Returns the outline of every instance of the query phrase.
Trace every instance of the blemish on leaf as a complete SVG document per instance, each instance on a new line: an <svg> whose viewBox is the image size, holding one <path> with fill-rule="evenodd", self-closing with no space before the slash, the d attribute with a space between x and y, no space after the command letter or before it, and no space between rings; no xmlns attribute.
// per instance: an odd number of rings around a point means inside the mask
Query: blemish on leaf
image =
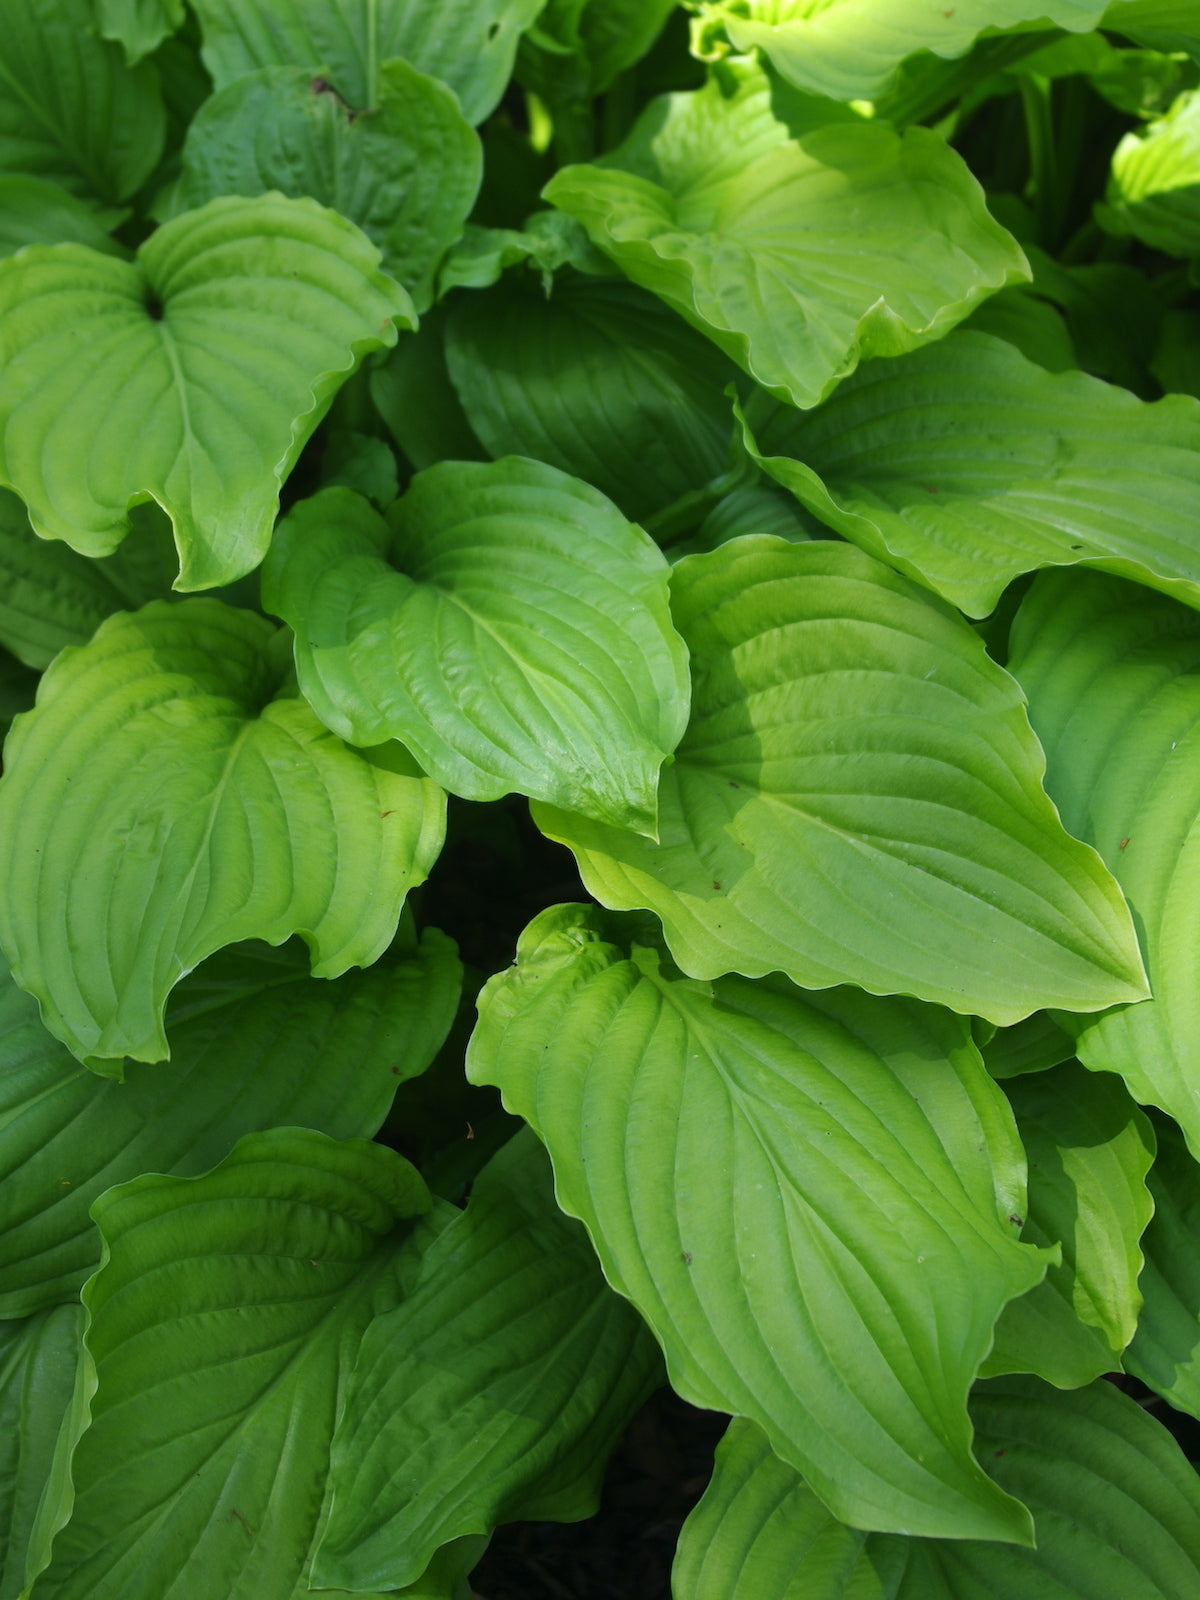
<svg viewBox="0 0 1200 1600"><path fill-rule="evenodd" d="M246 1530L247 1534L252 1538L255 1537L254 1531L242 1513L236 1507L231 1507L229 1514L231 1519L236 1518Z"/></svg>
<svg viewBox="0 0 1200 1600"><path fill-rule="evenodd" d="M467 1130L466 1137L468 1141L474 1140L475 1136L473 1127L468 1121L467 1126Z"/></svg>
<svg viewBox="0 0 1200 1600"><path fill-rule="evenodd" d="M1118 847L1120 851L1124 851L1130 841L1129 836L1125 836L1120 842Z"/></svg>
<svg viewBox="0 0 1200 1600"><path fill-rule="evenodd" d="M1016 1227L1023 1227L1023 1218L1015 1214L1010 1214L1008 1219L1011 1224Z"/></svg>
<svg viewBox="0 0 1200 1600"><path fill-rule="evenodd" d="M692 1263L693 1258L690 1252L684 1251L682 1254L682 1259L685 1265L690 1266Z"/></svg>
<svg viewBox="0 0 1200 1600"><path fill-rule="evenodd" d="M712 879L712 889L716 892L721 892L723 886L717 881Z"/></svg>
<svg viewBox="0 0 1200 1600"><path fill-rule="evenodd" d="M380 820L395 813L395 808L390 808L379 813Z"/></svg>
<svg viewBox="0 0 1200 1600"><path fill-rule="evenodd" d="M1007 1452L1006 1448L997 1449L994 1453L994 1457L1000 1457L1004 1456Z"/></svg>

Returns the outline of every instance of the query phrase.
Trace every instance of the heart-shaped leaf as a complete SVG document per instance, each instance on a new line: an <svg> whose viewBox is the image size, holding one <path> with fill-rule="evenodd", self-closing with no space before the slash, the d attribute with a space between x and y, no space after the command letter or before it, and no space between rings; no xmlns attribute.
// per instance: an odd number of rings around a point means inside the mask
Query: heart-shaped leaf
<svg viewBox="0 0 1200 1600"><path fill-rule="evenodd" d="M828 526L978 617L989 613L1012 578L1038 567L1084 565L1119 573L1200 607L1200 546L1193 507L1200 488L1200 402L1179 394L1150 403L1080 372L1050 374L989 334L959 332L924 350L862 367L814 414L768 401L747 406L746 444L755 460Z"/></svg>
<svg viewBox="0 0 1200 1600"><path fill-rule="evenodd" d="M396 342L396 321L412 326L412 304L401 287L378 270L378 251L351 223L313 202L272 194L253 199L228 197L177 218L150 235L134 264L73 244L32 247L0 264L0 479L24 498L36 530L93 557L111 553L129 528L129 506L154 498L172 518L181 562L178 588L197 589L228 582L258 565L268 545L281 483L339 387L365 353Z"/></svg>
<svg viewBox="0 0 1200 1600"><path fill-rule="evenodd" d="M658 772L685 728L688 700L686 652L669 619L667 563L650 539L596 490L550 466L512 457L492 464L445 462L418 475L384 520L352 491L332 488L295 507L278 529L263 574L263 604L294 628L301 690L327 726L357 746L401 739L437 783L469 799L489 801L515 789L626 828L654 831Z"/></svg>
<svg viewBox="0 0 1200 1600"><path fill-rule="evenodd" d="M838 1516L859 1526L1022 1541L1029 1536L1024 1509L997 1491L972 1458L965 1400L1003 1304L1041 1279L1044 1255L1017 1243L1013 1220L1024 1212L1023 1163L1010 1112L982 1065L965 1023L942 1010L847 990L808 996L781 979L704 984L672 977L636 938L641 919L614 919L592 908L565 905L544 913L521 935L516 966L486 985L468 1055L468 1076L498 1086L508 1107L528 1120L551 1152L560 1204L585 1222L610 1283L635 1303L663 1345L674 1387L692 1402L753 1417Z"/></svg>
<svg viewBox="0 0 1200 1600"><path fill-rule="evenodd" d="M588 890L614 909L648 908L661 917L672 953L685 971L704 979L733 970L753 977L779 969L810 989L850 981L877 993L909 993L1006 1024L1052 1004L1085 1011L1146 994L1135 935L1118 888L1094 851L1066 835L1041 786L1043 760L1015 682L989 659L967 623L850 545L751 537L680 562L672 571L672 615L692 654L692 721L659 787L659 844L538 804L538 827L574 850Z"/></svg>
<svg viewBox="0 0 1200 1600"><path fill-rule="evenodd" d="M352 751L323 729L304 702L285 695L287 637L260 617L204 599L115 614L85 647L63 652L43 678L38 706L13 726L0 788L0 940L20 984L38 997L46 1026L80 1058L158 1060L169 1054L161 1016L168 993L182 976L223 945L255 937L277 944L298 931L312 950L314 976L329 977L376 960L394 934L405 890L422 880L441 847L445 795L404 761L398 747L380 752Z"/></svg>
<svg viewBox="0 0 1200 1600"><path fill-rule="evenodd" d="M942 336L988 294L1029 274L1017 243L988 214L977 182L944 140L925 128L911 128L902 138L886 125L850 118L797 132L773 115L766 74L742 67L729 94L724 75L701 90L652 102L625 144L593 166L566 166L546 185L544 197L582 222L593 242L633 280L661 297L778 398L803 407L816 405L865 357L898 354Z"/></svg>

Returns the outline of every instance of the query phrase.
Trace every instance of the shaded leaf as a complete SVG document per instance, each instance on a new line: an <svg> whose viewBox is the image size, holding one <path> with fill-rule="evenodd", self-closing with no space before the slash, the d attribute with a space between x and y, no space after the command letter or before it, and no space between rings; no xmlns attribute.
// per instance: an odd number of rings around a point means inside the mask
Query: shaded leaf
<svg viewBox="0 0 1200 1600"><path fill-rule="evenodd" d="M399 1083L425 1071L452 1022L462 973L452 942L430 928L417 952L329 982L310 978L307 961L294 949L244 945L211 958L175 989L165 1015L173 1052L170 1066L130 1064L123 1084L99 1078L79 1065L38 1023L36 1004L4 976L0 1018L0 1316L20 1316L75 1295L99 1260L99 1239L87 1208L105 1189L151 1170L192 1177L224 1158L243 1133L283 1124L310 1127L336 1138L371 1137L380 1127Z"/></svg>
<svg viewBox="0 0 1200 1600"><path fill-rule="evenodd" d="M588 100L608 89L619 75L629 69L651 49L678 0L548 0L537 18L535 29L523 38L518 59L517 80L549 104L572 99Z"/></svg>
<svg viewBox="0 0 1200 1600"><path fill-rule="evenodd" d="M1032 1072L1042 1072L1071 1059L1074 1054L1074 1042L1071 1036L1045 1012L1038 1012L1011 1027L1000 1029L981 1048L988 1071L998 1081Z"/></svg>
<svg viewBox="0 0 1200 1600"><path fill-rule="evenodd" d="M26 501L35 530L93 557L112 553L129 527L129 506L154 498L172 518L181 562L179 588L199 589L231 581L259 564L269 541L280 485L338 389L365 353L396 341L396 320L412 325L411 303L401 287L377 270L378 252L351 223L318 204L277 195L223 198L165 224L142 245L137 264L114 259L76 244L32 247L0 265L0 478Z"/></svg>
<svg viewBox="0 0 1200 1600"><path fill-rule="evenodd" d="M329 977L376 960L391 940L406 890L423 879L441 847L445 795L391 752L352 751L326 732L303 701L286 696L286 637L261 618L206 599L112 616L88 646L63 652L43 678L37 707L16 724L6 746L6 772L0 788L0 938L19 984L38 996L45 1025L79 1057L103 1061L163 1059L169 1053L161 1015L169 990L205 957L228 943L256 937L277 944L298 931L312 951L314 976Z"/></svg>
<svg viewBox="0 0 1200 1600"><path fill-rule="evenodd" d="M392 451L382 439L348 429L330 430L322 457L321 470L322 486L339 486L351 489L371 500L378 509L385 509L396 498L399 488L396 462Z"/></svg>
<svg viewBox="0 0 1200 1600"><path fill-rule="evenodd" d="M680 562L672 571L672 612L692 655L693 705L690 725L659 785L659 844L538 804L534 816L541 830L572 848L589 891L615 909L646 907L661 917L672 953L686 972L705 979L732 970L754 977L778 969L810 989L850 981L877 993L910 993L1005 1024L1051 1004L1086 1010L1145 994L1133 929L1120 893L1095 853L1066 835L1041 787L1043 761L1015 682L985 656L982 643L963 621L859 550L829 540L797 544L750 537Z"/></svg>
<svg viewBox="0 0 1200 1600"><path fill-rule="evenodd" d="M487 227L468 222L461 240L450 250L438 273L438 298L444 298L457 287L481 289L495 284L508 269L523 266L538 274L544 295L548 297L562 267L571 267L594 276L622 277L618 270L590 241L582 225L561 211L539 210L530 215L521 229Z"/></svg>
<svg viewBox="0 0 1200 1600"><path fill-rule="evenodd" d="M8 256L29 244L73 241L105 253L123 256L124 250L110 237L109 230L123 221L126 211L118 208L94 209L57 184L42 178L23 175L0 175L0 256Z"/></svg>
<svg viewBox="0 0 1200 1600"><path fill-rule="evenodd" d="M1154 1117L1159 1152L1147 1178L1155 1210L1143 1239L1145 1266L1138 1284L1144 1299L1136 1333L1124 1356L1124 1368L1176 1407L1200 1418L1200 1260L1195 1247L1200 1228L1200 1171L1176 1125L1162 1117Z"/></svg>
<svg viewBox="0 0 1200 1600"><path fill-rule="evenodd" d="M557 1210L546 1156L526 1129L492 1158L473 1184L470 1203L428 1249L407 1299L372 1323L362 1342L331 1451L332 1503L312 1572L314 1584L358 1590L410 1583L439 1542L511 1521L578 1520L596 1512L606 1459L617 1437L661 1378L658 1350L637 1314L607 1287L584 1230Z"/></svg>
<svg viewBox="0 0 1200 1600"><path fill-rule="evenodd" d="M769 402L746 407L746 446L761 466L834 530L938 592L974 617L989 613L1012 578L1037 567L1085 565L1121 573L1200 607L1200 546L1193 509L1200 482L1200 403L1179 395L1148 403L1081 373L1049 374L1003 342L980 333L958 333L923 351L861 368L813 415Z"/></svg>
<svg viewBox="0 0 1200 1600"><path fill-rule="evenodd" d="M852 118L812 126L773 115L770 82L762 72L743 66L736 77L714 77L703 90L661 98L648 106L627 142L593 166L566 166L546 186L544 197L583 222L592 240L635 282L657 294L778 398L813 407L867 356L893 356L942 336L990 292L1028 275L1025 259L1012 237L989 217L977 182L942 138L920 127L898 136L887 126Z"/></svg>
<svg viewBox="0 0 1200 1600"><path fill-rule="evenodd" d="M303 693L326 725L357 746L401 739L435 781L470 800L491 800L515 789L624 826L653 831L658 771L687 723L687 655L669 620L666 562L648 537L598 492L552 467L513 457L489 465L446 461L418 475L384 521L365 501L344 490L330 489L295 507L277 530L263 574L264 605L295 629L297 670Z"/></svg>
<svg viewBox="0 0 1200 1600"><path fill-rule="evenodd" d="M751 983L732 977L710 986L675 977L637 937L643 919L614 919L592 908L564 905L541 914L521 936L516 967L488 981L468 1054L468 1077L499 1086L507 1107L526 1118L551 1151L560 1205L585 1222L610 1283L635 1303L663 1345L673 1386L694 1403L755 1418L783 1457L804 1472L836 1516L860 1525L1022 1541L1029 1535L1023 1508L996 1492L971 1455L965 1400L1002 1304L1041 1278L1045 1258L1017 1242L1009 1214L1024 1207L1022 1160L1009 1111L983 1069L964 1022L938 1009L846 990L807 996L780 978Z"/></svg>
<svg viewBox="0 0 1200 1600"><path fill-rule="evenodd" d="M446 368L444 345L445 312L436 306L423 317L416 332L402 340L369 374L370 395L386 426L414 468L421 470L443 460L485 460L488 454L472 432Z"/></svg>

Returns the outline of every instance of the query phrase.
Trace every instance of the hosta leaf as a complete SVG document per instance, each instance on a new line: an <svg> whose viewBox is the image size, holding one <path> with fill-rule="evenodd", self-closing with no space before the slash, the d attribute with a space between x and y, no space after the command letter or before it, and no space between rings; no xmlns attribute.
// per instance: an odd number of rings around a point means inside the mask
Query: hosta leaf
<svg viewBox="0 0 1200 1600"><path fill-rule="evenodd" d="M268 67L236 80L206 102L190 126L183 154L183 173L173 196L173 212L190 210L224 194L257 195L276 190L295 197L310 196L355 222L381 250L383 268L406 287L420 310L431 302L434 270L443 252L459 237L478 190L483 165L479 138L464 118L452 90L399 59L380 68L378 96L369 116L355 115L326 80L301 67Z"/></svg>
<svg viewBox="0 0 1200 1600"><path fill-rule="evenodd" d="M551 105L572 99L589 100L608 89L616 78L643 57L653 44L676 5L676 0L548 0L537 18L535 30L523 39L518 62L518 81Z"/></svg>
<svg viewBox="0 0 1200 1600"><path fill-rule="evenodd" d="M1048 1013L1039 1012L1010 1027L997 1030L991 1039L980 1047L989 1072L995 1079L1002 1080L1032 1072L1042 1072L1070 1060L1074 1055L1074 1040Z"/></svg>
<svg viewBox="0 0 1200 1600"><path fill-rule="evenodd" d="M391 1593L406 1600L477 1600L466 1579L482 1558L489 1542L489 1536L470 1535L450 1542L435 1554L424 1574L412 1584Z"/></svg>
<svg viewBox="0 0 1200 1600"><path fill-rule="evenodd" d="M128 61L133 64L152 52L166 39L183 26L185 15L184 0L94 0L100 35L122 45Z"/></svg>
<svg viewBox="0 0 1200 1600"><path fill-rule="evenodd" d="M794 542L826 537L826 531L794 498L762 478L757 482L734 489L716 502L688 539L671 546L667 557L674 562L689 554L705 553L733 540L748 535L768 535Z"/></svg>
<svg viewBox="0 0 1200 1600"><path fill-rule="evenodd" d="M1197 981L1197 890L1200 802L1200 616L1160 595L1098 574L1052 573L1037 578L1013 623L1011 667L1029 696L1031 721L1047 754L1047 787L1069 831L1095 845L1110 866L1129 902L1141 939L1154 999L1089 1018L1070 1018L1079 1057L1090 1069L1120 1073L1138 1102L1160 1106L1179 1121L1194 1151L1200 1152L1200 1114L1195 1087L1200 1080L1200 986Z"/></svg>
<svg viewBox="0 0 1200 1600"><path fill-rule="evenodd" d="M372 367L369 376L370 395L386 426L415 469L420 470L444 460L485 460L487 453L470 428L446 367L444 347L444 309L436 306L422 318L418 330L398 344L381 363Z"/></svg>
<svg viewBox="0 0 1200 1600"><path fill-rule="evenodd" d="M1061 1387L1077 1387L1113 1370L1136 1328L1141 1300L1137 1285L1144 1261L1138 1243L1154 1209L1145 1180L1155 1153L1154 1134L1120 1079L1111 1074L1089 1074L1075 1061L1047 1071L1020 1077L1005 1086L1029 1160L1029 1190L1023 1239L1042 1245L1062 1244L1062 1262L1051 1265L1043 1282L1005 1308L996 1327L996 1343L983 1367L984 1373L1034 1372Z"/></svg>
<svg viewBox="0 0 1200 1600"><path fill-rule="evenodd" d="M165 135L165 117L157 71L148 64L128 69L118 46L98 37L90 0L6 0L0 48L0 170L46 178L81 196L92 196L111 204L129 199L151 174L160 158Z"/></svg>
<svg viewBox="0 0 1200 1600"><path fill-rule="evenodd" d="M1200 90L1181 95L1166 116L1124 137L1114 152L1111 177L1103 206L1097 207L1097 217L1110 232L1133 235L1157 250L1184 257L1200 256Z"/></svg>
<svg viewBox="0 0 1200 1600"><path fill-rule="evenodd" d="M1012 578L1038 567L1084 565L1115 571L1200 607L1200 546L1193 509L1200 484L1200 403L1180 395L1149 403L1082 373L1050 374L989 335L963 332L893 361L870 363L848 379L820 410L810 415L770 402L747 406L746 444L759 464L832 529L932 588L975 617L988 614Z"/></svg>
<svg viewBox="0 0 1200 1600"><path fill-rule="evenodd" d="M449 371L471 426L492 455L525 454L579 476L613 499L628 517L641 522L687 491L701 488L726 469L730 437L730 405L724 391L737 372L719 351L643 290L616 280L566 275L549 298L533 282L505 282L486 294L461 297L448 316L446 353Z"/></svg>
<svg viewBox="0 0 1200 1600"><path fill-rule="evenodd" d="M325 724L356 745L401 739L435 781L467 799L490 800L514 789L626 827L654 830L657 774L687 723L687 655L669 620L666 562L649 538L594 489L554 468L513 457L493 464L446 462L421 473L384 519L351 491L330 489L296 507L279 527L263 574L264 605L295 628L297 668L303 692Z"/></svg>
<svg viewBox="0 0 1200 1600"><path fill-rule="evenodd" d="M906 992L1006 1024L1052 1004L1084 1011L1145 994L1135 937L1117 887L1093 851L1065 834L1040 785L1043 763L1014 680L991 662L968 625L866 555L842 544L749 538L679 563L672 572L672 615L693 656L692 721L659 788L659 844L540 805L534 809L539 827L574 850L589 891L615 909L646 907L661 917L674 958L694 977L782 971L810 989L850 981L877 993Z"/></svg>
<svg viewBox="0 0 1200 1600"><path fill-rule="evenodd" d="M117 208L97 209L87 205L59 185L42 178L23 175L0 175L0 256L11 255L28 244L74 241L106 253L121 255L126 252L109 236L109 229L118 225L127 212Z"/></svg>
<svg viewBox="0 0 1200 1600"><path fill-rule="evenodd" d="M1064 1395L1030 1377L983 1382L973 1393L971 1409L980 1456L997 1482L1029 1504L1034 1516L1038 1548L862 1533L836 1523L796 1472L774 1457L760 1428L736 1418L719 1446L712 1483L682 1529L673 1575L675 1594L714 1600L1113 1600L1183 1600L1200 1582L1199 1496L1195 1474L1166 1429L1108 1383Z"/></svg>
<svg viewBox="0 0 1200 1600"><path fill-rule="evenodd" d="M382 438L350 430L329 430L321 463L322 487L340 486L352 489L367 498L379 509L385 509L398 496L399 484L396 459L391 449Z"/></svg>
<svg viewBox="0 0 1200 1600"><path fill-rule="evenodd" d="M194 6L204 34L203 58L219 89L262 66L285 65L323 72L350 106L358 111L375 105L380 65L399 56L421 72L445 81L455 92L470 123L478 124L495 108L509 80L520 34L534 19L545 0L439 0L435 8L421 0L231 0L197 0Z"/></svg>
<svg viewBox="0 0 1200 1600"><path fill-rule="evenodd" d="M1143 1239L1145 1266L1138 1284L1144 1299L1137 1330L1124 1356L1124 1368L1178 1408L1200 1418L1200 1263L1195 1244L1200 1230L1200 1171L1176 1125L1159 1116L1154 1123L1159 1149L1147 1180L1155 1210Z"/></svg>
<svg viewBox="0 0 1200 1600"><path fill-rule="evenodd" d="M1119 32L1152 49L1166 52L1189 51L1193 58L1200 61L1200 24L1191 0L1113 0L1103 18L1103 27Z"/></svg>
<svg viewBox="0 0 1200 1600"><path fill-rule="evenodd" d="M324 730L303 701L279 696L286 674L286 637L261 618L207 599L174 604L160 602L109 618L88 646L64 652L44 676L37 706L10 733L0 794L0 939L18 982L39 998L45 1024L81 1058L159 1060L169 1053L161 1015L170 989L205 957L228 943L256 937L277 944L298 931L312 951L314 976L329 977L376 960L394 933L405 891L424 877L441 846L445 796L390 753L352 751Z"/></svg>
<svg viewBox="0 0 1200 1600"><path fill-rule="evenodd" d="M497 282L508 269L523 266L538 275L544 298L548 298L562 269L569 266L589 275L622 278L611 262L591 243L582 225L562 212L542 208L528 217L521 229L488 227L468 222L461 240L451 249L438 272L439 299L444 299L454 287L486 288Z"/></svg>
<svg viewBox="0 0 1200 1600"><path fill-rule="evenodd" d="M133 264L73 244L35 246L0 264L0 479L24 498L37 531L93 556L110 554L129 528L128 507L154 498L172 517L181 563L178 587L192 590L228 582L258 565L269 541L280 485L339 387L365 353L396 342L396 320L412 325L411 303L401 287L377 270L378 252L350 222L315 203L274 194L252 199L228 197L177 218L152 233Z"/></svg>
<svg viewBox="0 0 1200 1600"><path fill-rule="evenodd" d="M901 137L884 125L845 119L797 133L770 114L768 79L757 71L742 69L727 99L720 76L700 91L663 98L649 106L627 143L595 165L565 167L546 186L544 197L583 222L593 241L635 282L656 293L776 396L799 406L814 406L868 356L896 355L943 335L989 293L1029 274L1016 242L987 214L981 190L958 156L935 133L914 127Z"/></svg>
<svg viewBox="0 0 1200 1600"><path fill-rule="evenodd" d="M705 0L694 28L693 47L702 55L719 53L723 34L740 51L762 50L777 71L800 88L842 100L875 99L888 88L901 61L921 49L949 59L963 55L985 29L1009 28L1034 21L1080 32L1096 27L1105 11L1105 0L962 0L953 7L931 6L915 11L902 0Z"/></svg>
<svg viewBox="0 0 1200 1600"><path fill-rule="evenodd" d="M331 1451L332 1503L313 1569L313 1583L355 1590L396 1587L412 1581L438 1544L469 1532L488 1532L501 1521L578 1519L594 1513L608 1452L632 1415L662 1378L657 1349L637 1314L606 1285L584 1230L557 1209L545 1154L526 1130L502 1149L476 1179L468 1208L431 1244L408 1296L395 1310L376 1319L364 1337Z"/></svg>
<svg viewBox="0 0 1200 1600"><path fill-rule="evenodd" d="M0 997L0 1316L20 1316L74 1295L99 1261L99 1240L87 1208L106 1188L149 1171L194 1175L222 1160L243 1133L282 1124L311 1127L336 1138L371 1137L381 1125L398 1083L426 1069L454 1019L461 973L452 942L430 928L416 953L329 981L313 979L297 950L245 945L211 958L175 989L166 1015L173 1056L170 1066L131 1064L121 1085L84 1070L39 1024L35 1003L5 977Z"/></svg>
<svg viewBox="0 0 1200 1600"><path fill-rule="evenodd" d="M17 1600L25 1586L25 1567L38 1504L49 1477L56 1440L74 1393L83 1316L79 1305L65 1305L24 1320L0 1322L0 1600ZM44 1565L44 1552L40 1551L34 1566Z"/></svg>
<svg viewBox="0 0 1200 1600"><path fill-rule="evenodd" d="M105 1244L104 1263L83 1293L90 1318L84 1349L92 1386L91 1420L71 1459L74 1502L71 1518L54 1540L52 1562L32 1586L37 1600L155 1600L184 1587L192 1600L286 1600L308 1591L304 1575L325 1489L329 1446L340 1397L370 1317L397 1304L419 1259L412 1234L397 1233L396 1224L429 1209L429 1194L415 1170L387 1148L357 1140L342 1144L307 1130L277 1129L245 1136L223 1164L199 1179L150 1175L108 1191L94 1206Z"/></svg>
<svg viewBox="0 0 1200 1600"><path fill-rule="evenodd" d="M697 1404L751 1416L767 1429L774 1448L805 1474L836 1515L857 1525L1022 1541L1028 1536L1024 1511L993 1488L972 1457L965 1400L1002 1304L1040 1279L1045 1259L1017 1242L1009 1213L1024 1210L1022 1159L1008 1110L984 1070L963 1022L938 1009L846 991L806 996L781 978L753 984L732 977L710 986L672 977L636 938L639 919L611 919L593 908L564 906L542 913L521 936L516 967L489 980L468 1054L468 1076L499 1086L508 1108L527 1119L551 1151L560 1205L585 1221L610 1283L635 1303L663 1345L674 1388Z"/></svg>
<svg viewBox="0 0 1200 1600"><path fill-rule="evenodd" d="M39 676L4 650L0 649L0 737L5 736L14 717L33 706Z"/></svg>

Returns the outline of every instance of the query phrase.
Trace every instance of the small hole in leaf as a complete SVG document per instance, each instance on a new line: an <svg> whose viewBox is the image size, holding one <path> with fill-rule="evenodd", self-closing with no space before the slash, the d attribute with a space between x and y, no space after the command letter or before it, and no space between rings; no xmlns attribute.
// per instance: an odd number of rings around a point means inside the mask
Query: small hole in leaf
<svg viewBox="0 0 1200 1600"><path fill-rule="evenodd" d="M146 309L151 320L161 321L164 314L164 307L162 302L156 295L150 295L145 302Z"/></svg>

